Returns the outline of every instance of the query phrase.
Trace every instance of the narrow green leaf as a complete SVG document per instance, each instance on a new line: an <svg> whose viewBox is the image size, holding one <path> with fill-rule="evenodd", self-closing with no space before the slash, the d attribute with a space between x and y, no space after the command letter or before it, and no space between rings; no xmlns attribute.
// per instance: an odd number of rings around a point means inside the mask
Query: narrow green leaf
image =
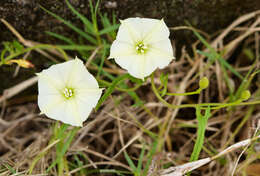
<svg viewBox="0 0 260 176"><path fill-rule="evenodd" d="M112 25L106 28L99 31L100 36L101 35L106 34L110 32L112 32L118 29L120 25L118 24L114 24L116 25Z"/></svg>
<svg viewBox="0 0 260 176"><path fill-rule="evenodd" d="M96 4L94 14L95 12L95 17L97 15L98 7L100 3L100 0L98 0Z"/></svg>
<svg viewBox="0 0 260 176"><path fill-rule="evenodd" d="M24 49L24 46L17 41L15 39L12 44L13 44L14 47L18 52Z"/></svg>
<svg viewBox="0 0 260 176"><path fill-rule="evenodd" d="M145 152L145 145L143 145L140 155L138 161L137 169L137 173L141 173L142 166L144 154Z"/></svg>
<svg viewBox="0 0 260 176"><path fill-rule="evenodd" d="M57 155L58 155L55 161L53 162L52 163L47 170L48 173L50 170L51 169L59 162L57 161L60 161L65 154L69 147L75 135L79 128L75 128L69 132L66 136L68 139L66 141ZM63 135L61 131L59 134L59 136L62 138L64 138L60 136L62 134Z"/></svg>
<svg viewBox="0 0 260 176"><path fill-rule="evenodd" d="M133 162L125 150L124 153L125 158L127 161L129 165L133 172L136 172L136 167Z"/></svg>
<svg viewBox="0 0 260 176"><path fill-rule="evenodd" d="M71 40L71 39L59 34L53 32L47 31L45 33L51 36L63 41L69 44L74 45L76 44Z"/></svg>
<svg viewBox="0 0 260 176"><path fill-rule="evenodd" d="M196 140L193 150L192 154L191 155L190 161L194 161L198 160L200 152L202 149L204 141L205 134L208 118L211 116L210 111L210 107L207 107L206 111L205 112L205 116L201 115L201 110L199 106L197 106L196 109L196 116L198 123L197 137Z"/></svg>
<svg viewBox="0 0 260 176"><path fill-rule="evenodd" d="M70 4L68 0L66 0L66 3L71 10L84 24L88 30L85 32L91 33L89 34L95 35L93 27L93 25L86 17L81 14Z"/></svg>
<svg viewBox="0 0 260 176"><path fill-rule="evenodd" d="M212 53L215 55L215 59L217 59L227 68L234 74L241 79L243 79L243 76L234 69L226 60L222 58L220 54L218 54L212 46L200 35L197 31L193 29L192 32L193 30L193 32L198 38L210 51Z"/></svg>
<svg viewBox="0 0 260 176"><path fill-rule="evenodd" d="M9 165L5 163L6 164L2 164L13 174L16 174L16 170Z"/></svg>
<svg viewBox="0 0 260 176"><path fill-rule="evenodd" d="M119 78L114 79L110 87L108 88L107 89L103 96L102 96L97 104L96 108L95 108L97 111L102 104L108 97L113 91L118 83L119 83L125 79L129 77L129 74L125 74L118 77Z"/></svg>
<svg viewBox="0 0 260 176"><path fill-rule="evenodd" d="M161 97L162 96L166 95L167 91L168 79L168 74L166 74L162 79L163 89L161 93Z"/></svg>
<svg viewBox="0 0 260 176"><path fill-rule="evenodd" d="M143 175L147 175L147 173L149 169L149 167L152 161L154 155L155 155L158 144L158 139L156 138L154 138L154 142L152 144L152 148L149 152L148 154L148 158L144 168Z"/></svg>
<svg viewBox="0 0 260 176"><path fill-rule="evenodd" d="M62 22L76 32L86 39L88 41L95 45L97 44L97 42L94 38L83 31L75 26L71 23L70 22L65 20L59 16L55 14L41 6L41 8L49 14L51 15Z"/></svg>
<svg viewBox="0 0 260 176"><path fill-rule="evenodd" d="M93 50L97 47L86 45L57 45L55 46L59 47L64 50L87 50L85 51L92 50Z"/></svg>
<svg viewBox="0 0 260 176"><path fill-rule="evenodd" d="M257 64L258 62L256 59L255 61L247 73L242 82L237 90L235 94L235 98L238 99L240 98L241 94L244 90L248 89L249 86L251 81L253 80L251 79L249 79L251 74L253 71L256 66L257 68Z"/></svg>
<svg viewBox="0 0 260 176"><path fill-rule="evenodd" d="M98 70L97 77L98 79L100 75L103 70L103 67L104 63L107 53L107 49L105 48L103 48L103 54L102 55L100 64ZM106 44L105 40L103 44L105 45Z"/></svg>
<svg viewBox="0 0 260 176"><path fill-rule="evenodd" d="M226 60L221 57L219 59L221 63L235 75L239 78L243 80L243 76L232 67Z"/></svg>

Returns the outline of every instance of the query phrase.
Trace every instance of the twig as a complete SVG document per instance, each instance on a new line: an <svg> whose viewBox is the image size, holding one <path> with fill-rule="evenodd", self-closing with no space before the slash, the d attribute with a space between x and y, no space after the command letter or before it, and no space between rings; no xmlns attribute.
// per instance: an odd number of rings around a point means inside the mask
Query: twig
<svg viewBox="0 0 260 176"><path fill-rule="evenodd" d="M4 90L2 96L0 96L0 103L7 99L12 97L17 94L29 87L36 83L38 79L38 77L36 76L33 77L20 83L19 84L12 87Z"/></svg>
<svg viewBox="0 0 260 176"><path fill-rule="evenodd" d="M219 158L219 157L224 155L239 148L244 147L250 145L251 142L256 140L260 138L260 135L251 139L247 139L232 145L224 150L218 154L211 158L210 157L198 160L199 161L196 161L184 164L179 166L171 167L167 169L160 171L160 176L182 176L187 173L200 167L210 162L215 159Z"/></svg>
<svg viewBox="0 0 260 176"><path fill-rule="evenodd" d="M93 51L85 65L87 68L89 66L91 62L95 57L98 52L101 48L101 46L98 47Z"/></svg>

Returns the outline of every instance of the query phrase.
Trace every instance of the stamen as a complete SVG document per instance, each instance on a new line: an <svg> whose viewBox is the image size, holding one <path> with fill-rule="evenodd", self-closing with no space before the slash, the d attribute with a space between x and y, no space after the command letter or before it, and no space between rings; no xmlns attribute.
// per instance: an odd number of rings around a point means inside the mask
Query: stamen
<svg viewBox="0 0 260 176"><path fill-rule="evenodd" d="M66 88L65 88L63 92L64 96L67 98L69 98L73 96L73 92L72 89Z"/></svg>
<svg viewBox="0 0 260 176"><path fill-rule="evenodd" d="M136 49L137 53L141 54L145 53L145 52L148 48L145 44L141 43L140 43L136 45Z"/></svg>

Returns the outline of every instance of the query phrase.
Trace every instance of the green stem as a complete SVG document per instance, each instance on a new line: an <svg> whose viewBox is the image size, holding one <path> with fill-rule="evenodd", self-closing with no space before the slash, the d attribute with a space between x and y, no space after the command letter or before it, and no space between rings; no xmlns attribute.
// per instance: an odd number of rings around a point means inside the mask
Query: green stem
<svg viewBox="0 0 260 176"><path fill-rule="evenodd" d="M13 58L25 53L35 49L56 49L60 51L63 55L65 60L69 60L69 59L66 53L60 48L56 46L47 44L41 44L28 48L27 48L23 50L10 55L3 60L7 61ZM2 65L0 62L0 66Z"/></svg>
<svg viewBox="0 0 260 176"><path fill-rule="evenodd" d="M212 110L213 109L219 109L231 106L242 106L247 105L260 104L260 100L256 101L246 102L241 102L241 100L238 100L234 102L228 103L210 103L192 104L188 104L176 105L170 104L161 97L158 91L155 86L154 81L154 74L152 74L151 77L151 83L152 89L157 98L165 105L170 108L172 109L181 108L196 108L198 106L203 107L200 109L206 109L205 105L206 106L210 106ZM214 107L211 107L212 106Z"/></svg>
<svg viewBox="0 0 260 176"><path fill-rule="evenodd" d="M131 88L126 88L128 89L117 87L115 87L115 89L123 92L135 91L136 90L143 85L141 84L137 84L137 85ZM107 81L99 79L97 79L98 81L99 82L107 86L111 86L113 84L111 83L110 83Z"/></svg>
<svg viewBox="0 0 260 176"><path fill-rule="evenodd" d="M200 88L192 92L178 93L166 93L166 95L180 96L192 95L199 94L200 94L200 93L202 89L200 89Z"/></svg>

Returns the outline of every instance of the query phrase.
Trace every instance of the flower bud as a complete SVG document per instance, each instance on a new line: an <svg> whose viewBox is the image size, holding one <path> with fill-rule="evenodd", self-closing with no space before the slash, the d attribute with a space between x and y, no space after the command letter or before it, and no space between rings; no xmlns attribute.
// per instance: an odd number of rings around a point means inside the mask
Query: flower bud
<svg viewBox="0 0 260 176"><path fill-rule="evenodd" d="M203 77L199 82L199 85L201 89L206 89L207 88L209 84L209 79L208 81L207 77Z"/></svg>
<svg viewBox="0 0 260 176"><path fill-rule="evenodd" d="M244 90L246 91L243 91L241 95L241 99L244 101L248 100L251 96L251 94L249 90Z"/></svg>

